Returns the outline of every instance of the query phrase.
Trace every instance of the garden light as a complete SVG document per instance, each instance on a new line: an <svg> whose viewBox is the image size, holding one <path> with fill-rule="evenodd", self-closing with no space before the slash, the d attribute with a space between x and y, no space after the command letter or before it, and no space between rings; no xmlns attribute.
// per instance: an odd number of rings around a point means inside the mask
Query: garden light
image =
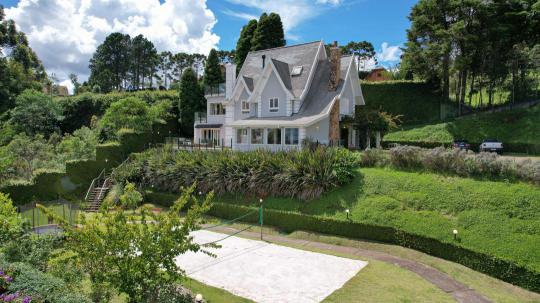
<svg viewBox="0 0 540 303"><path fill-rule="evenodd" d="M453 230L454 240L457 240L458 230L456 229Z"/></svg>
<svg viewBox="0 0 540 303"><path fill-rule="evenodd" d="M200 293L195 296L195 301L198 302L203 302L203 298L202 293L201 295Z"/></svg>
<svg viewBox="0 0 540 303"><path fill-rule="evenodd" d="M347 218L348 220L349 218L350 210L348 209L345 210Z"/></svg>

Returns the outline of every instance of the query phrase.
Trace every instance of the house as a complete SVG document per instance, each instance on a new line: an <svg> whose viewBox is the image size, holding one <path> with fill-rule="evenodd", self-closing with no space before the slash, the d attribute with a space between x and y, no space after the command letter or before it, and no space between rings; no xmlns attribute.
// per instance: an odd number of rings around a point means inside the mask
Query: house
<svg viewBox="0 0 540 303"><path fill-rule="evenodd" d="M236 65L226 64L226 83L206 90L207 113L196 113L194 129L194 143L231 147L235 150L251 150L256 149L285 150L302 148L302 142L309 141L330 145L341 145L352 148L358 147L358 135L355 130L340 123L345 116L353 116L356 105L364 105L356 64L353 56L342 56L336 41L328 57L322 40L308 43L250 52L247 56L237 78Z"/></svg>
<svg viewBox="0 0 540 303"><path fill-rule="evenodd" d="M374 82L378 82L391 80L390 75L387 70L383 67L376 67L370 71L365 80L367 81Z"/></svg>

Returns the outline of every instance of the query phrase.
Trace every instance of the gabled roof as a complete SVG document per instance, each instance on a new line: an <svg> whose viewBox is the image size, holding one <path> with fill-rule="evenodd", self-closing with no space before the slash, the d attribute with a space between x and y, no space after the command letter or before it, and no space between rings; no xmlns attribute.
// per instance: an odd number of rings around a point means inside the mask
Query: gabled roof
<svg viewBox="0 0 540 303"><path fill-rule="evenodd" d="M328 86L330 75L330 62L327 60L319 60L317 64L309 90L301 107L297 113L290 116L274 117L252 117L234 121L231 125L236 127L276 125L287 126L305 126L310 125L318 121L327 116L335 101L337 96L342 92L349 69L352 63L353 56L343 56L341 59L340 76L340 83L335 91L329 91Z"/></svg>
<svg viewBox="0 0 540 303"><path fill-rule="evenodd" d="M271 60L275 67L283 83L290 91L295 98L299 98L307 85L309 76L316 61L318 50L322 43L322 40L308 43L249 52L243 64L239 77L247 77L253 79L253 87L256 87L263 70L262 63L262 56L266 55L266 65ZM290 77L292 69L297 66L303 66L302 74L294 77Z"/></svg>

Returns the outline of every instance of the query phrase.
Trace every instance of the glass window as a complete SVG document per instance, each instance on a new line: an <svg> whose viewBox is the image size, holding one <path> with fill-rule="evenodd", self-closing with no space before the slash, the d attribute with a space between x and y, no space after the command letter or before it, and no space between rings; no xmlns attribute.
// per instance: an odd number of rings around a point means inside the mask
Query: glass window
<svg viewBox="0 0 540 303"><path fill-rule="evenodd" d="M281 130L280 128L276 128L274 129L268 129L267 142L267 144L281 144Z"/></svg>
<svg viewBox="0 0 540 303"><path fill-rule="evenodd" d="M271 98L270 100L269 107L269 111L272 112L277 112L279 109L279 99L277 98Z"/></svg>
<svg viewBox="0 0 540 303"><path fill-rule="evenodd" d="M263 144L263 136L264 130L262 129L252 129L251 132L251 144Z"/></svg>
<svg viewBox="0 0 540 303"><path fill-rule="evenodd" d="M236 140L238 144L247 144L248 142L248 129L237 129L237 136Z"/></svg>
<svg viewBox="0 0 540 303"><path fill-rule="evenodd" d="M224 104L218 103L211 103L210 106L210 115L224 115L225 113L225 109L223 105Z"/></svg>
<svg viewBox="0 0 540 303"><path fill-rule="evenodd" d="M286 128L285 131L285 144L290 145L297 145L299 141L299 129L297 128Z"/></svg>
<svg viewBox="0 0 540 303"><path fill-rule="evenodd" d="M250 109L249 104L247 101L248 100L242 100L241 107L242 113L249 113Z"/></svg>

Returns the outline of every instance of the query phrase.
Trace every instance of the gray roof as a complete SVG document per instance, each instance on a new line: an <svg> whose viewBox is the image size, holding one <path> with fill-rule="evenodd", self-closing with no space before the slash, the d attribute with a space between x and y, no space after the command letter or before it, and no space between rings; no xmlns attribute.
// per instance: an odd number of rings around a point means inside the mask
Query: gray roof
<svg viewBox="0 0 540 303"><path fill-rule="evenodd" d="M290 90L292 89L291 79L291 75L289 69L289 65L286 63L272 58L271 60L276 68L277 72L279 76L282 80L286 88Z"/></svg>
<svg viewBox="0 0 540 303"><path fill-rule="evenodd" d="M270 117L252 117L235 121L234 124L241 123L245 123L242 121L258 121L261 123L268 122L272 122L285 124L308 123L314 118L328 111L331 102L342 90L347 71L353 57L351 56L344 56L341 58L340 79L340 83L335 91L330 91L328 87L330 76L330 62L327 60L322 60L318 61L317 67L308 93L301 107L297 113L290 116Z"/></svg>
<svg viewBox="0 0 540 303"><path fill-rule="evenodd" d="M308 81L308 78L313 66L321 41L317 41L308 43L250 52L248 54L244 62L241 70L238 76L243 76L251 78L255 86L261 75L262 69L262 56L266 55L266 61L273 59L273 62L285 83L289 82L290 87L289 89L296 98L300 97ZM291 71L295 66L303 66L302 74L294 77L290 77ZM279 63L275 64L278 61L287 65L286 66Z"/></svg>

